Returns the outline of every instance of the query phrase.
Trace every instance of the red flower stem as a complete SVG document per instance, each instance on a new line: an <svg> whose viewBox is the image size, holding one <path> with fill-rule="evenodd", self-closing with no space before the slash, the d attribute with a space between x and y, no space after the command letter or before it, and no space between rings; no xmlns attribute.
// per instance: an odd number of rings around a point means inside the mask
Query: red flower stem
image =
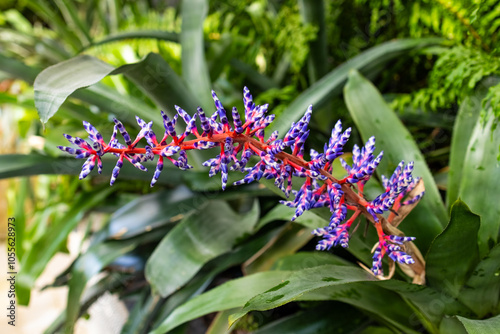
<svg viewBox="0 0 500 334"><path fill-rule="evenodd" d="M159 154L165 147L178 145L183 150L188 150L195 149L194 143L201 141L208 141L218 143L224 143L227 137L231 137L234 142L238 143L249 144L249 147L258 153L255 149L265 151L268 145L257 140L246 134L238 134L233 131L230 132L201 137L176 144L175 141L166 145L159 145L152 148L154 154ZM366 208L368 203L365 199L354 191L348 183L342 183L327 171L329 165L319 171L325 177L332 182L341 183L341 188L348 202L356 204L366 218L377 226L377 224L371 214L367 212ZM295 167L302 167L310 171L309 163L302 158L295 155L284 152L278 152L275 157ZM146 153L146 148L112 148L108 146L105 149L105 153L132 154L142 154ZM385 220L383 216L377 215L380 220Z"/></svg>

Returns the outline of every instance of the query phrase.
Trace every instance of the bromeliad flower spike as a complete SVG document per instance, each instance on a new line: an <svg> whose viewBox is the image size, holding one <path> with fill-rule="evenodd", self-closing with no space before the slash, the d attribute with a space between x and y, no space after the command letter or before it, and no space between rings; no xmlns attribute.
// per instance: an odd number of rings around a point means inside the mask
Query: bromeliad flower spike
<svg viewBox="0 0 500 334"><path fill-rule="evenodd" d="M340 157L351 132L351 128L343 129L339 119L321 153L311 149L309 161L304 159L305 143L310 131L308 127L311 118L312 106L308 108L303 117L291 126L283 139L279 139L276 130L266 140L264 131L274 120L275 115L267 115L268 105L255 105L249 91L245 86L243 98L245 109L243 120L235 107L231 110L232 121L231 125L226 111L213 91L216 112L209 118L201 108L192 116L176 105L177 114L171 118L162 112L165 131L160 140L152 130L152 122L148 123L136 116L137 122L141 129L133 141L122 123L114 118L114 130L109 142L105 143L100 133L89 122L83 122L92 144L80 138L64 135L68 141L79 148L57 146L62 150L79 158L87 158L80 174L80 179L85 178L97 164L99 174L102 169L101 157L106 154L114 154L118 160L112 172L110 184L114 185L125 159L140 170L147 171L141 163L158 158L151 186L157 182L166 160L182 170L190 169L186 152L192 150L218 149L219 154L203 163L205 167L210 167L209 176L221 173L222 189L226 188L229 170L247 173L235 186L263 179L275 179L275 185L283 191L287 198L293 193L293 200L280 202L295 209L294 220L307 210L320 207L329 207L332 215L328 226L312 231L316 235L322 237L316 248L320 250L328 250L333 246L348 247L351 227L361 214L375 225L379 240L374 249L372 273L382 278L382 259L386 253L392 261L422 268L421 256L413 257L404 251L408 249L418 251L412 244L413 237L406 237L390 223L398 214L398 210L403 206L413 207L424 194L414 192L419 180L412 177L413 163L400 163L390 178L381 179L386 191L370 201L364 198L363 187L373 174L383 156L383 151L375 156L375 137L370 138L362 148L355 145L352 153L353 161L351 166ZM333 161L338 158L348 175L341 180L331 175ZM293 177L305 179L299 190L292 190ZM179 116L186 124L184 132L177 132L176 127ZM143 147L136 147L143 138L148 143ZM120 143L117 138L119 132L125 144ZM348 210L354 211L349 217ZM388 219L383 215L389 212ZM198 117L200 128L196 124Z"/></svg>

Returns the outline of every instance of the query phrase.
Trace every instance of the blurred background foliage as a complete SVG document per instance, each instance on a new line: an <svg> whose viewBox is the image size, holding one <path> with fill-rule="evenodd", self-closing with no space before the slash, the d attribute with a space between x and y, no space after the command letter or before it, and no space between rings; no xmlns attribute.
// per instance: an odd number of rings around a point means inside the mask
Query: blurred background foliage
<svg viewBox="0 0 500 334"><path fill-rule="evenodd" d="M62 268L51 287L69 286L68 306L45 332L72 332L76 321L106 292L116 293L130 312L123 333L165 332L186 333L206 332L307 333L311 332L376 333L405 332L455 333L498 328L500 273L498 189L500 137L496 126L500 111L499 59L497 45L500 26L500 2L494 0L448 1L357 0L353 1L260 0L230 1L25 0L0 3L0 112L1 120L0 175L8 204L1 224L14 215L17 223L17 254L20 267L17 296L20 304L28 304L37 279L56 253L72 251L75 259L70 268ZM400 227L404 232L417 238L416 243L428 262L428 288L414 288L399 268L391 281L373 283L356 268L357 261L370 265L374 234L372 230L353 237L349 250L336 249L329 253L315 253L311 229L327 224L323 212L311 213L292 225L290 209L276 206L279 197L266 182L220 192L220 180L210 180L200 163L206 156L191 155L195 170L187 173L167 167L155 189L150 189L147 175L125 166L115 187L107 186L113 162L104 160L104 173L78 181L80 161L65 157L55 147L64 143L62 133L83 136L82 119L94 124L106 138L111 133L113 116L132 125L134 114L159 124L159 108L171 113L175 103L192 113L198 104L211 111L210 88L215 90L226 107L235 106L242 110L242 87L248 85L258 103L269 103L277 118L273 127L283 133L292 121L296 121L311 103L315 105L309 148L321 149L337 119L355 128L349 146L375 135L386 154L380 173L389 174L400 159L419 160L415 174L425 177L427 195ZM297 285L308 279L323 282L323 272L342 272L337 286L316 285L296 296L297 289L288 291L280 303L261 305L257 297L286 280ZM93 56L115 68L116 73L103 73L100 82L82 85L71 95L62 89L86 74L79 55ZM37 86L35 79L42 69L72 59L61 68L59 84ZM459 280L437 268L461 264L468 257L467 268ZM41 90L62 96L61 107L40 103ZM367 194L375 196L381 187L376 181L368 185ZM461 244L472 245L466 255L453 251ZM228 315L239 313L233 328L227 329ZM78 240L70 245L67 238L77 230ZM203 245L211 256L194 246ZM468 233L452 232L469 228Z"/></svg>

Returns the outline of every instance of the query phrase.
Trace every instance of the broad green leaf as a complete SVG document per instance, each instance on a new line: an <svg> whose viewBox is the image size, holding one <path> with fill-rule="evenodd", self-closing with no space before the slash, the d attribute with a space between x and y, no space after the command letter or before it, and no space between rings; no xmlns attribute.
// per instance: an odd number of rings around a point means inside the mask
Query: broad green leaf
<svg viewBox="0 0 500 334"><path fill-rule="evenodd" d="M500 314L495 316L487 319L482 320L478 320L470 319L459 316L457 318L463 325L469 334L498 334L500 327Z"/></svg>
<svg viewBox="0 0 500 334"><path fill-rule="evenodd" d="M114 67L96 58L86 55L82 55L51 66L40 73L35 80L34 85L35 103L36 107L39 112L40 119L44 124L52 117L69 95L77 89L95 84L114 70Z"/></svg>
<svg viewBox="0 0 500 334"><path fill-rule="evenodd" d="M307 61L309 82L313 83L317 81L326 74L328 69L327 44L327 32L325 20L325 14L326 10L324 0L300 0L298 3L303 22L312 25L318 29L315 40L310 42L310 52Z"/></svg>
<svg viewBox="0 0 500 334"><path fill-rule="evenodd" d="M380 281L372 281L368 282L361 282L336 285L332 285L310 291L298 297L298 300L310 301L334 300L343 302L356 307L368 313L380 322L384 323L395 333L415 334L420 333L411 328L417 324L418 319L413 311L398 294L379 287Z"/></svg>
<svg viewBox="0 0 500 334"><path fill-rule="evenodd" d="M386 289L397 293L414 309L415 315L430 333L436 332L442 319L444 314L459 314L465 316L473 316L474 312L451 296L442 291L436 290L427 286L413 284L402 281L394 280L379 281L377 285Z"/></svg>
<svg viewBox="0 0 500 334"><path fill-rule="evenodd" d="M154 328L158 326L180 305L188 301L190 298L203 292L212 281L214 277L228 268L240 264L249 258L267 243L275 232L271 231L255 239L245 243L229 253L221 255L207 263L198 274L183 287L171 295L158 313L157 319L152 326ZM226 319L226 328L227 326L227 317Z"/></svg>
<svg viewBox="0 0 500 334"><path fill-rule="evenodd" d="M106 76L116 74L124 74L130 79L146 94L152 98L159 106L172 114L174 113L173 104L178 104L189 112L194 113L198 104L196 97L189 93L184 83L163 59L157 54L151 53L139 62L134 64L127 64L117 68L88 55L78 56L52 66L42 71L37 77L34 84L35 92L35 104L44 123L56 113L62 103L77 89L90 86L87 90L75 92L75 96L87 102L95 104L104 109L115 111L118 116L124 112L142 117L148 120L152 119L158 124L162 124L159 112L142 102L130 97L124 97L109 87L97 86L91 86ZM132 106L121 106L125 104L132 104ZM120 111L123 107L124 111Z"/></svg>
<svg viewBox="0 0 500 334"><path fill-rule="evenodd" d="M5 178L28 176L46 174L64 174L79 175L84 161L80 159L68 158L54 158L33 153L28 155L18 154L14 154L0 155L0 179ZM182 171L175 167L165 166L162 174L159 179L158 184L178 185L188 183L191 177L200 179L206 175L206 172L190 172ZM125 163L120 172L119 180L139 180L150 181L152 177L152 171L156 165L149 163L143 163L151 172L141 172L131 165ZM113 169L117 161L113 159L103 159L103 172L99 175L94 171L88 176L96 179L100 181L108 183ZM200 181L197 185L201 190L213 190L203 187L211 182L207 176L205 184ZM219 190L220 186L214 188Z"/></svg>
<svg viewBox="0 0 500 334"><path fill-rule="evenodd" d="M330 253L326 252L319 251L309 252L302 251L295 254L284 257L278 260L273 267L272 270L278 270L285 271L290 270L297 271L301 269L309 268L326 264L342 266L352 266L352 263L342 258Z"/></svg>
<svg viewBox="0 0 500 334"><path fill-rule="evenodd" d="M469 279L464 285L458 298L464 304L473 309L478 316L482 318L489 314L494 314L500 311L499 301L500 299L500 244L498 244L493 247L488 255L482 259L472 273Z"/></svg>
<svg viewBox="0 0 500 334"><path fill-rule="evenodd" d="M151 39L167 41L174 42L179 42L179 34L174 32L158 30L140 30L136 31L121 32L113 34L108 35L104 38L97 41L95 41L84 47L83 51L84 50L97 46L120 41L124 41L132 39Z"/></svg>
<svg viewBox="0 0 500 334"><path fill-rule="evenodd" d="M178 105L191 114L195 114L196 108L200 105L201 100L198 96L191 93L185 83L159 54L153 53L149 53L144 59L137 63L124 65L116 69L112 74L123 74L156 103L162 109L172 115L176 113L174 105ZM156 113L161 120L159 110ZM212 102L211 108L214 109ZM163 124L161 121L157 124Z"/></svg>
<svg viewBox="0 0 500 334"><path fill-rule="evenodd" d="M189 281L201 268L208 261L231 250L236 243L238 238L251 231L258 219L259 210L256 202L251 211L242 216L234 213L226 203L221 201L212 201L200 207L198 211L184 218L161 242L148 260L145 274L152 287L154 293L166 297Z"/></svg>
<svg viewBox="0 0 500 334"><path fill-rule="evenodd" d="M21 269L19 273L17 282L19 301L20 305L27 305L29 302L29 291L34 285L35 281L45 268L48 262L58 250L71 231L75 228L87 211L98 204L102 203L106 198L115 188L107 187L99 191L93 191L92 194L82 193L76 201L71 207L70 210L57 221L52 222L50 234L45 235L33 245L30 251L26 253L24 258L21 259Z"/></svg>
<svg viewBox="0 0 500 334"><path fill-rule="evenodd" d="M350 71L349 80L344 90L344 97L350 113L362 137L366 142L371 135L376 137L377 148L384 151L384 156L377 170L378 174L390 177L398 164L403 159L406 163L414 161L414 176L422 177L425 185L425 195L416 208L405 220L401 227L408 235L417 237L417 243L421 248L425 252L433 237L439 233L447 220L447 214L432 175L416 143L409 132L401 122L395 113L389 107L373 84L364 78L356 71Z"/></svg>
<svg viewBox="0 0 500 334"><path fill-rule="evenodd" d="M165 333L181 324L210 313L244 306L245 302L254 296L267 290L286 280L291 274L291 272L285 271L269 271L255 274L232 280L209 291L203 294L191 299L174 310L171 315L162 322L161 325L154 329L150 334L156 334Z"/></svg>
<svg viewBox="0 0 500 334"><path fill-rule="evenodd" d="M318 306L302 310L292 315L279 319L256 330L252 334L266 334L287 333L302 334L319 333L342 334L358 332L354 330L358 328L368 319L365 315L361 314L358 310L347 305L343 305L339 303L323 303ZM227 317L226 320L226 328L227 326Z"/></svg>
<svg viewBox="0 0 500 334"><path fill-rule="evenodd" d="M479 253L477 243L477 237L480 226L480 217L472 213L464 202L458 200L453 205L451 209L451 216L450 221L443 232L436 237L431 246L426 256L426 277L430 286L438 290L442 290L454 297L458 297L460 290L469 277L479 261Z"/></svg>
<svg viewBox="0 0 500 334"><path fill-rule="evenodd" d="M21 79L31 84L33 83L36 77L40 70L26 65L22 62L16 59L11 58L4 55L0 53L0 71L4 72L10 75L11 77Z"/></svg>
<svg viewBox="0 0 500 334"><path fill-rule="evenodd" d="M370 77L379 73L385 68L385 64L412 51L414 51L440 43L441 39L431 38L427 39L404 39L387 42L369 49L354 57L330 72L299 95L288 107L270 126L268 131L270 132L277 130L283 135L289 128L292 122L298 120L306 111L309 105L314 105L315 109L319 109L332 98L341 94L342 90L348 78L349 70L356 69Z"/></svg>
<svg viewBox="0 0 500 334"><path fill-rule="evenodd" d="M230 324L251 311L262 311L272 309L298 299L305 293L326 287L337 285L343 285L355 282L366 281L371 281L375 279L374 277L362 269L344 266L325 265L304 269L293 273L287 280L260 294L255 296L247 302L241 311L230 316Z"/></svg>
<svg viewBox="0 0 500 334"><path fill-rule="evenodd" d="M463 164L462 176L462 180L459 191L459 197L469 205L470 209L481 217L481 226L479 230L479 244L480 256L486 255L491 247L497 242L500 228L500 207L498 204L498 191L500 188L500 165L497 159L500 142L500 127L497 126L493 131L492 127L495 117L491 111L486 117L485 125L477 122L471 136Z"/></svg>
<svg viewBox="0 0 500 334"><path fill-rule="evenodd" d="M301 225L293 223L287 223L276 237L269 241L269 243L262 248L262 250L244 264L244 272L247 274L251 274L256 272L269 270L275 263L277 261L283 257L295 253L314 237L313 236L309 228L306 228Z"/></svg>
<svg viewBox="0 0 500 334"><path fill-rule="evenodd" d="M212 114L211 110L214 110L211 94L212 84L210 79L208 67L205 58L205 50L203 32L203 24L207 15L208 9L208 1L204 0L183 0L181 4L182 27L180 35L180 39L182 50L182 75L190 90L199 100L204 110L210 115Z"/></svg>
<svg viewBox="0 0 500 334"><path fill-rule="evenodd" d="M122 207L113 214L108 225L109 237L113 239L126 239L162 226L168 223L176 222L180 220L187 214L195 210L209 199L205 196L200 196L195 194L185 187L181 186L173 190L165 190L142 196Z"/></svg>

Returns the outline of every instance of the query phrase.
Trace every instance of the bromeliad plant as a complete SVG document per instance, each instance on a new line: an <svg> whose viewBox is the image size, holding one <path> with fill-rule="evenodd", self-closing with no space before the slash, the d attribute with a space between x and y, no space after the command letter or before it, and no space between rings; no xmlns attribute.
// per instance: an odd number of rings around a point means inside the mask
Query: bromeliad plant
<svg viewBox="0 0 500 334"><path fill-rule="evenodd" d="M232 107L232 127L226 112L216 94L212 91L216 112L209 118L201 107L193 117L176 105L177 114L171 118L161 111L165 131L160 141L152 129L152 123L135 117L141 129L134 141L119 120L114 119L114 130L109 142L105 143L101 134L88 122L82 122L92 142L65 134L66 140L80 148L60 146L58 148L78 158L87 158L80 174L80 179L85 178L97 164L99 174L102 170L102 156L109 153L119 157L112 174L110 184L114 185L124 161L128 161L142 171L148 170L140 163L158 158L151 186L157 182L166 159L182 170L193 168L188 164L187 151L217 148L221 152L216 157L205 161L203 165L210 168L209 175L213 176L221 172L222 190L226 188L229 171L240 171L247 174L242 180L236 181L234 185L246 184L263 179L275 179L275 184L288 197L293 194L294 200L280 202L295 209L294 220L311 208L328 207L331 213L329 225L312 232L322 238L315 247L319 250L328 250L333 246L348 247L351 228L356 219L362 215L372 222L378 234L378 242L374 248L372 274L383 278L382 261L385 254L393 261L405 265L411 265L413 272L420 273L416 282L423 283L423 259L411 241L416 238L405 236L393 225L401 207L411 210L424 194L419 178L412 178L413 162L400 162L390 178L381 178L385 191L373 200L366 200L363 192L365 184L373 174L383 156L383 151L375 156L375 138L371 137L362 148L354 145L352 166L341 158L351 132L350 128L343 130L341 120L337 122L331 133L331 137L321 153L311 149L310 160L304 160L305 144L310 132L308 128L312 112L312 105L297 123L293 123L283 139L278 139L278 132L274 131L266 140L264 131L274 120L274 115L267 115L268 104L256 106L249 91L245 86L243 98L245 109L245 117L243 121L237 109ZM348 175L340 180L332 175L332 164L337 157ZM305 179L299 190L292 190L293 176ZM180 115L186 124L185 130L181 133L176 132L176 125ZM118 131L124 139L125 146L117 140ZM144 147L137 146L144 137L148 143ZM201 124L201 132L196 123L197 117ZM349 217L348 210L354 211Z"/></svg>

